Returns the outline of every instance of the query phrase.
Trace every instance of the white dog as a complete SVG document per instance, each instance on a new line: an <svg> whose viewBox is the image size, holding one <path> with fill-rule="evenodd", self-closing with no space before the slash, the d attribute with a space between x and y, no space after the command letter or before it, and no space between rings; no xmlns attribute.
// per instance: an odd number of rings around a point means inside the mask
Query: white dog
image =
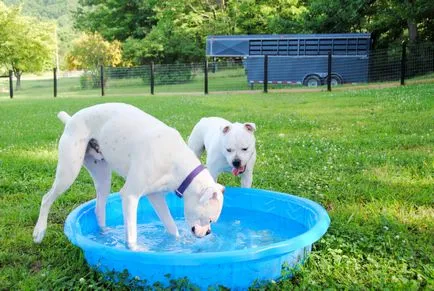
<svg viewBox="0 0 434 291"><path fill-rule="evenodd" d="M213 117L202 118L194 127L188 141L188 145L195 153L199 158L205 148L207 155L206 165L215 181L217 181L218 175L223 172L231 172L236 176L241 175L241 187L251 188L252 183L253 173L253 169L256 159L256 155L255 138L254 134L256 127L254 123L231 123L223 118Z"/></svg>
<svg viewBox="0 0 434 291"><path fill-rule="evenodd" d="M34 242L41 242L45 234L49 209L56 198L68 189L77 177L82 166L86 167L93 179L97 194L96 215L98 224L103 230L105 226L105 210L106 198L110 191L112 170L116 172L126 180L120 192L126 233L127 246L131 249L137 249L137 210L139 198L146 195L168 232L175 236L179 235L177 228L165 200L165 193L176 190L177 195L185 198L184 209L185 218L194 235L201 238L211 232L210 224L218 219L222 208L224 187L216 183L208 171L201 164L199 160L188 147L178 132L157 119L130 105L119 103L107 103L86 108L78 112L71 117L65 112L61 112L57 115L66 125L59 142L59 157L55 180L51 189L42 199L39 217L33 233Z"/></svg>

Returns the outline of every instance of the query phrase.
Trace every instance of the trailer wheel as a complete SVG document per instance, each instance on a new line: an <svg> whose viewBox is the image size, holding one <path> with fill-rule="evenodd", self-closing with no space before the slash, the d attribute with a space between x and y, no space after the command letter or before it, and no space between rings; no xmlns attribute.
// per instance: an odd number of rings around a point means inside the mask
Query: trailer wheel
<svg viewBox="0 0 434 291"><path fill-rule="evenodd" d="M339 75L333 74L331 76L331 86L335 86L343 84L343 80L342 79ZM326 79L327 81L327 78Z"/></svg>
<svg viewBox="0 0 434 291"><path fill-rule="evenodd" d="M303 82L304 85L310 87L317 87L321 85L321 80L318 76L314 75L310 75L305 78Z"/></svg>

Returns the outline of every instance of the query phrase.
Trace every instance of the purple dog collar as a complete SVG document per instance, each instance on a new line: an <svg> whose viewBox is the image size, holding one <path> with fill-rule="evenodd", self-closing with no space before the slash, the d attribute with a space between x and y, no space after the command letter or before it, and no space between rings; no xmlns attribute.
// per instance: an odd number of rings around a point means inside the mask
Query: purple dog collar
<svg viewBox="0 0 434 291"><path fill-rule="evenodd" d="M202 171L207 168L205 168L202 164L198 166L184 179L184 180L175 192L176 195L180 198L182 198L184 192L191 183L196 176Z"/></svg>

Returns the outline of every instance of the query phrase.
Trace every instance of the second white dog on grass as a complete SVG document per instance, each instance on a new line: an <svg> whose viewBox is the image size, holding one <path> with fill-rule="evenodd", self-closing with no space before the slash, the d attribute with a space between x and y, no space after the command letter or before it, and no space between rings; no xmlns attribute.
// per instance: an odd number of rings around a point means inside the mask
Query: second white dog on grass
<svg viewBox="0 0 434 291"><path fill-rule="evenodd" d="M202 118L194 127L188 141L188 145L195 153L199 158L205 148L207 154L206 165L215 181L217 181L218 175L223 172L231 172L236 176L241 175L241 187L251 188L253 176L253 169L256 159L256 148L254 132L256 131L256 127L254 123L232 123L222 118L216 117L210 117L208 118Z"/></svg>
<svg viewBox="0 0 434 291"><path fill-rule="evenodd" d="M46 231L48 212L55 199L69 188L77 177L82 166L86 167L93 179L97 194L96 215L98 224L103 230L106 224L105 215L107 196L110 192L111 176L113 170L125 179L125 183L120 191L126 235L127 246L131 249L137 249L137 210L140 197L146 195L168 232L177 237L178 231L165 200L165 193L172 191L185 199L184 208L185 218L194 235L201 238L211 232L210 224L218 219L222 209L224 188L213 180L208 170L204 168L193 152L189 149L179 133L157 119L130 105L119 103L107 103L86 108L71 116L64 112L59 113L58 117L65 123L65 128L59 142L59 157L55 179L52 187L42 199L39 217L33 233L33 240L38 243L42 241Z"/></svg>

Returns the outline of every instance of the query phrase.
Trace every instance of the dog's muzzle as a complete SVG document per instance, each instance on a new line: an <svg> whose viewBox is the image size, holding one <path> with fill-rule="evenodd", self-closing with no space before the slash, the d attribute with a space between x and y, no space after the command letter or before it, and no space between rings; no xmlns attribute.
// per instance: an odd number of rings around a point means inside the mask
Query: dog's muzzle
<svg viewBox="0 0 434 291"><path fill-rule="evenodd" d="M233 169L232 170L233 175L237 176L245 172L246 168L246 166L241 166L241 160L237 158L238 159L234 159L232 162Z"/></svg>
<svg viewBox="0 0 434 291"><path fill-rule="evenodd" d="M195 236L200 237L200 236L196 234L196 228L194 225L191 229L192 232ZM208 229L205 234L206 237L208 235L211 234L211 229Z"/></svg>

